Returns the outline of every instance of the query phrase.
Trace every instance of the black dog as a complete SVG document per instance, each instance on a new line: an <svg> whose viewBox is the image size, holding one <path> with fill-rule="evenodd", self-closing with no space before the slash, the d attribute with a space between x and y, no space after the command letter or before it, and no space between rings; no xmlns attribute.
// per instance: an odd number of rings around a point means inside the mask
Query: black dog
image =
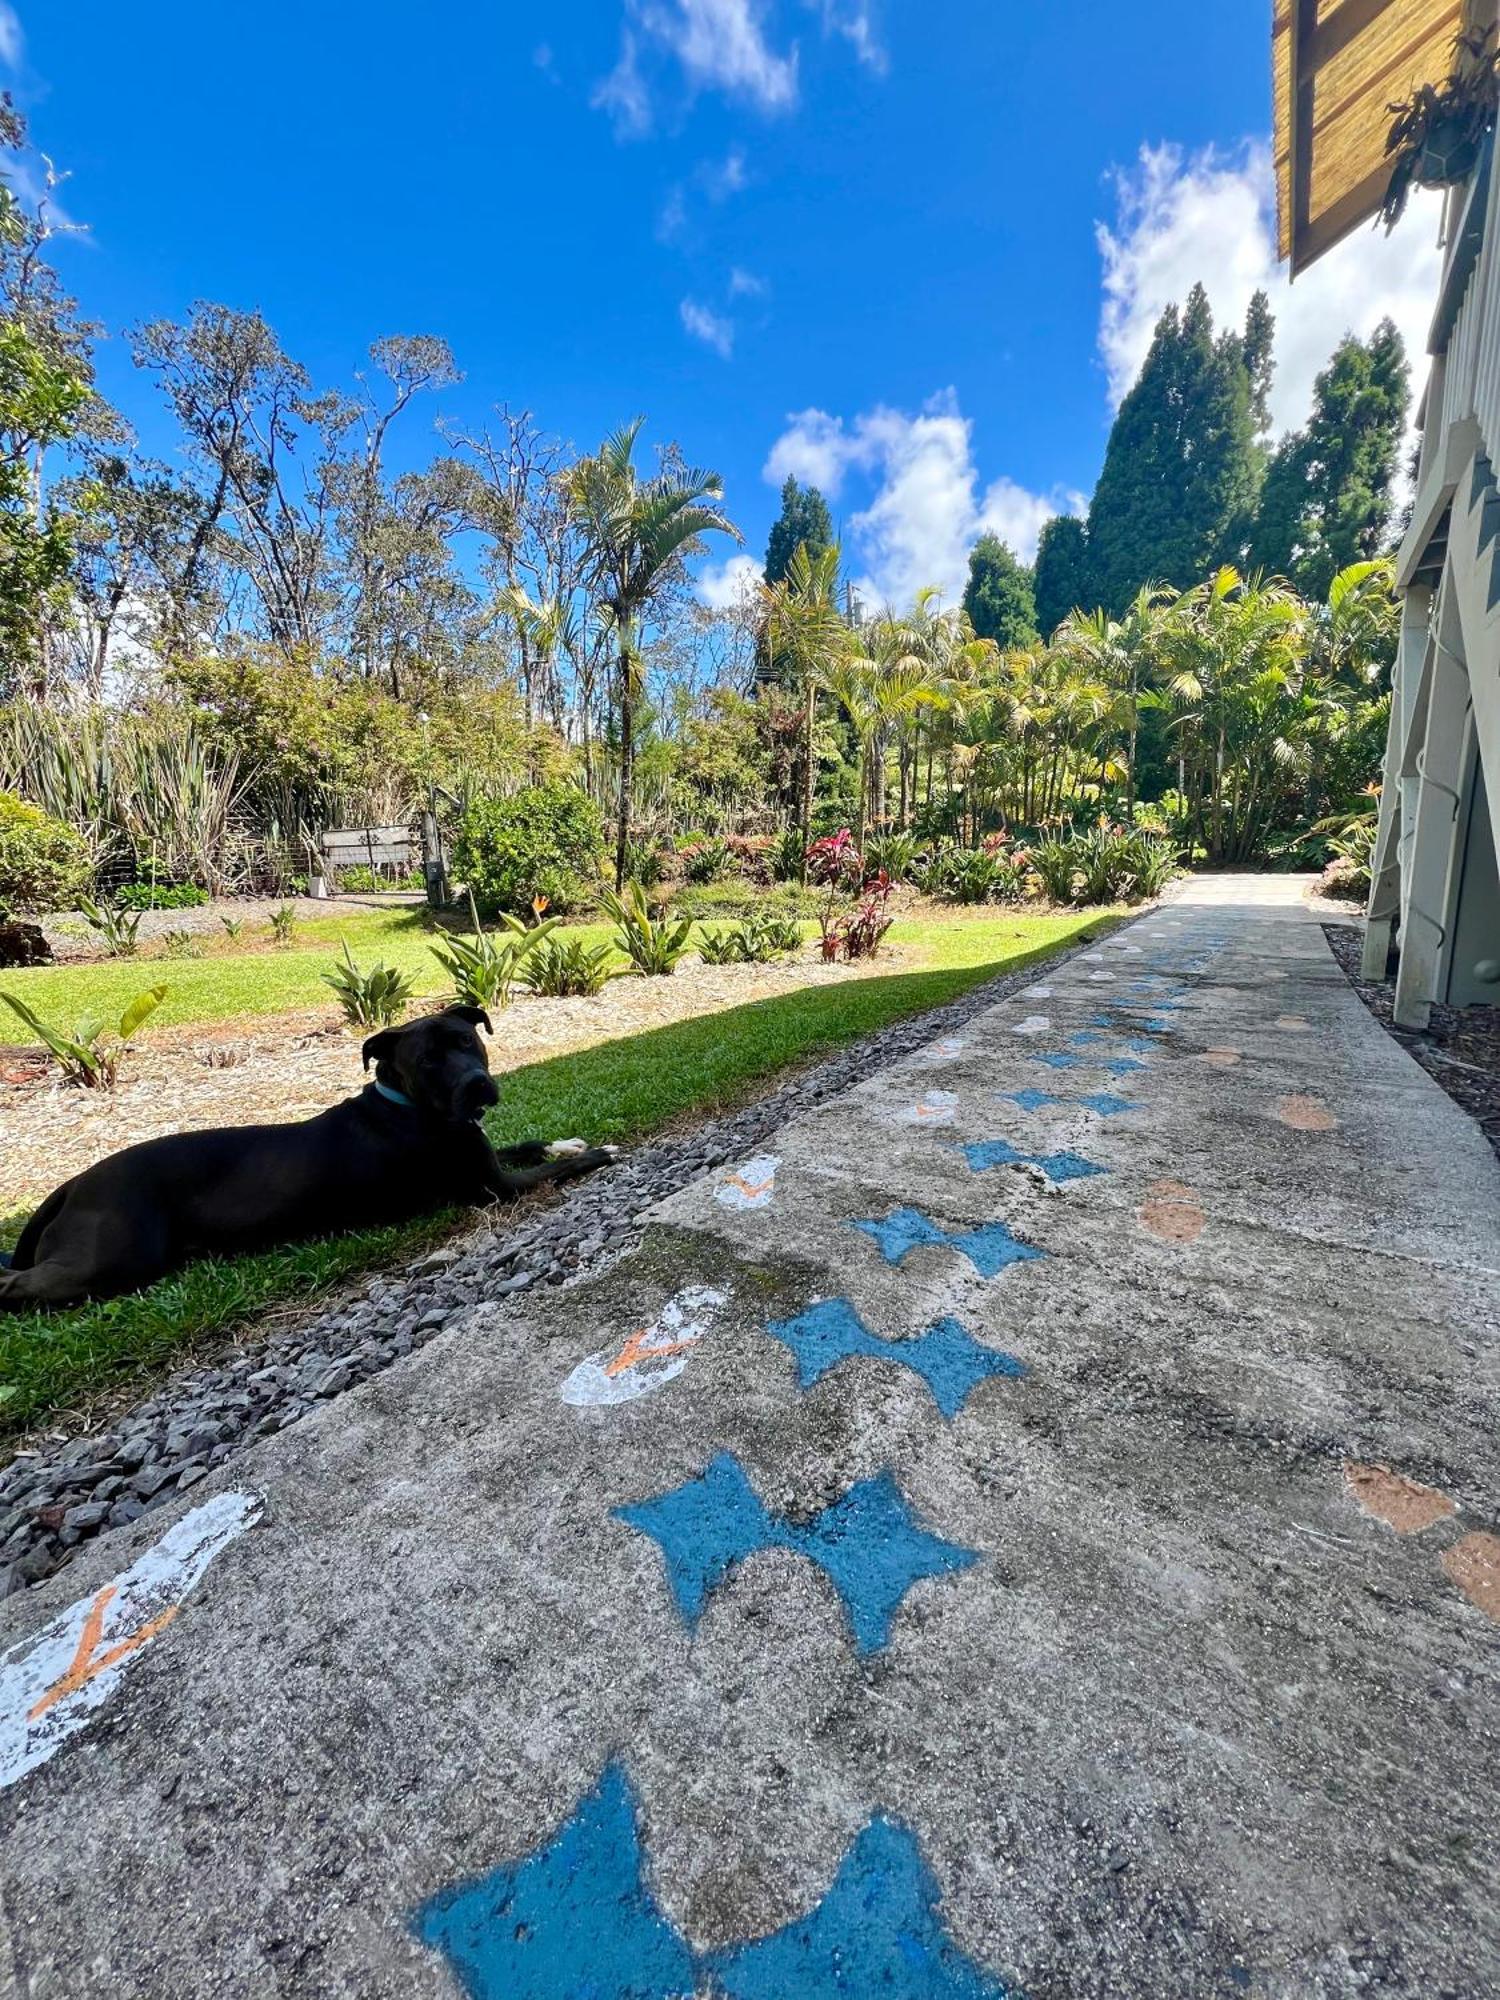
<svg viewBox="0 0 1500 2000"><path fill-rule="evenodd" d="M364 1067L376 1060L376 1082L306 1122L211 1130L163 1137L128 1148L79 1174L46 1199L25 1226L9 1269L0 1271L0 1311L62 1306L142 1288L199 1255L243 1253L302 1238L403 1221L450 1206L488 1202L609 1165L614 1152L600 1148L554 1159L547 1144L534 1141L495 1153L478 1120L499 1098L476 1027L491 1023L480 1007L458 1006L373 1036L363 1044Z"/></svg>

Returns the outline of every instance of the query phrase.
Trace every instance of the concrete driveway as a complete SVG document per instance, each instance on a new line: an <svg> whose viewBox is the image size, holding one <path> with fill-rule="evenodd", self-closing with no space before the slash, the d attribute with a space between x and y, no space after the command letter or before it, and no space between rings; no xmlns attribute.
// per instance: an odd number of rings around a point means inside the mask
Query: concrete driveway
<svg viewBox="0 0 1500 2000"><path fill-rule="evenodd" d="M5 1852L0 1969L17 1995L582 1996L771 1996L1476 1995L1500 1990L1498 1856L1500 1172L1478 1132L1367 1015L1284 879L1208 878L942 1041L786 1128L762 1153L662 1204L638 1252L550 1298L485 1305L423 1352L253 1452L0 1612L0 1806Z"/></svg>

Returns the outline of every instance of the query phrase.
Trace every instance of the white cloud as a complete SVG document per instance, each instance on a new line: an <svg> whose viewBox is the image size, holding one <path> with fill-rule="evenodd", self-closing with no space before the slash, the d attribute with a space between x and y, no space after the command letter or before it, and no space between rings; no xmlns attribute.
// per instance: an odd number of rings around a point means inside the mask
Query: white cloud
<svg viewBox="0 0 1500 2000"><path fill-rule="evenodd" d="M658 240L665 243L676 242L691 234L690 189L702 194L711 203L718 206L748 186L749 178L744 151L734 146L721 161L704 159L694 167L687 183L678 181L669 187L657 219L656 232Z"/></svg>
<svg viewBox="0 0 1500 2000"><path fill-rule="evenodd" d="M888 68L888 56L875 31L871 9L866 0L808 0L820 12L825 36L836 35L848 41L858 61L882 76Z"/></svg>
<svg viewBox="0 0 1500 2000"><path fill-rule="evenodd" d="M711 201L718 203L743 190L749 184L744 149L732 146L722 162L702 162L696 171L696 177Z"/></svg>
<svg viewBox="0 0 1500 2000"><path fill-rule="evenodd" d="M747 101L767 114L791 109L798 95L798 53L794 43L786 54L777 53L766 39L759 0L626 0L626 18L617 68L595 90L590 102L611 112L620 136L637 136L650 128L651 96L638 64L643 41L676 58L692 91L715 89Z"/></svg>
<svg viewBox="0 0 1500 2000"><path fill-rule="evenodd" d="M0 62L14 71L20 67L24 54L24 34L19 17L7 0L0 0Z"/></svg>
<svg viewBox="0 0 1500 2000"><path fill-rule="evenodd" d="M532 51L532 59L534 66L546 76L552 83L557 84L561 81L556 69L555 52L549 43L541 42Z"/></svg>
<svg viewBox="0 0 1500 2000"><path fill-rule="evenodd" d="M762 566L756 559L746 554L736 554L726 559L721 565L706 565L695 580L698 597L711 611L726 611L736 609L754 594L762 579Z"/></svg>
<svg viewBox="0 0 1500 2000"><path fill-rule="evenodd" d="M866 568L858 586L865 599L905 607L921 587L937 585L950 605L962 594L972 542L987 529L1001 535L1023 561L1031 561L1042 524L1054 513L1076 509L1077 495L1034 495L1009 478L998 478L980 495L969 423L950 388L912 415L883 405L856 416L852 423L813 408L792 416L768 456L763 475L777 485L790 474L836 498L852 473L862 482L868 498L848 519L851 553Z"/></svg>
<svg viewBox="0 0 1500 2000"><path fill-rule="evenodd" d="M639 68L637 39L627 26L622 32L620 53L614 70L595 87L590 97L591 107L608 111L613 121L617 137L640 136L649 130L651 121L651 104L648 90Z"/></svg>
<svg viewBox="0 0 1500 2000"><path fill-rule="evenodd" d="M1143 148L1133 169L1116 174L1117 221L1096 228L1104 267L1099 345L1113 407L1124 397L1144 359L1156 321L1168 303L1183 303L1195 282L1203 282L1219 325L1240 323L1255 289L1266 290L1276 317L1276 374L1271 397L1273 427L1278 431L1301 424L1309 413L1315 377L1346 330L1365 336L1388 315L1405 337L1417 381L1421 379L1427 332L1438 291L1441 257L1436 241L1438 197L1416 199L1406 220L1391 238L1366 226L1347 238L1292 285L1276 257L1273 178L1269 152L1263 144L1249 144L1231 154L1211 149L1189 155L1173 145Z"/></svg>
<svg viewBox="0 0 1500 2000"><path fill-rule="evenodd" d="M679 308L682 326L693 337L711 348L723 358L728 360L732 353L735 329L732 321L691 299L683 298Z"/></svg>
<svg viewBox="0 0 1500 2000"><path fill-rule="evenodd" d="M734 266L731 270L729 280L729 293L731 297L764 297L769 288L766 280L740 266Z"/></svg>

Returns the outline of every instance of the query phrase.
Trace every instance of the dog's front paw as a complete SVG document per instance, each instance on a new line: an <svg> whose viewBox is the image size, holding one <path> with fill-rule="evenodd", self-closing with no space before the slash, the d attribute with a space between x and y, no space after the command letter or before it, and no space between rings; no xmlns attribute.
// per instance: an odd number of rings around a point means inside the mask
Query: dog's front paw
<svg viewBox="0 0 1500 2000"><path fill-rule="evenodd" d="M566 1138L551 1143L547 1150L553 1158L564 1158L584 1154L588 1149L586 1142L580 1138Z"/></svg>

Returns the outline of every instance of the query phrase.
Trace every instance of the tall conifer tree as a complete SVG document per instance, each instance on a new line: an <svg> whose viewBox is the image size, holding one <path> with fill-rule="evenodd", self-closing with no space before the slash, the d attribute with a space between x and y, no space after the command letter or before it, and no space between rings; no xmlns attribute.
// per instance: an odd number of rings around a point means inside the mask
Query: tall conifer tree
<svg viewBox="0 0 1500 2000"><path fill-rule="evenodd" d="M1252 542L1253 566L1287 577L1306 598L1321 602L1340 569L1380 552L1391 517L1391 493L1405 424L1410 374L1401 336L1389 319L1382 321L1368 342L1347 335L1316 382L1313 412L1306 427L1288 434L1271 457Z"/></svg>
<svg viewBox="0 0 1500 2000"><path fill-rule="evenodd" d="M982 534L970 552L968 578L962 602L977 637L991 640L1003 651L1017 650L1033 644L1038 636L1032 573L995 534Z"/></svg>
<svg viewBox="0 0 1500 2000"><path fill-rule="evenodd" d="M1197 284L1180 315L1174 306L1162 314L1140 375L1116 416L1089 516L1088 541L1097 592L1103 606L1118 615L1144 582L1159 582L1186 589L1216 567L1239 556L1254 514L1260 477L1246 339L1232 332L1216 339L1207 294Z"/></svg>
<svg viewBox="0 0 1500 2000"><path fill-rule="evenodd" d="M1074 610L1093 610L1098 599L1092 581L1086 528L1083 520L1075 516L1055 516L1044 525L1039 538L1033 582L1037 629L1044 639L1050 639L1059 624Z"/></svg>

